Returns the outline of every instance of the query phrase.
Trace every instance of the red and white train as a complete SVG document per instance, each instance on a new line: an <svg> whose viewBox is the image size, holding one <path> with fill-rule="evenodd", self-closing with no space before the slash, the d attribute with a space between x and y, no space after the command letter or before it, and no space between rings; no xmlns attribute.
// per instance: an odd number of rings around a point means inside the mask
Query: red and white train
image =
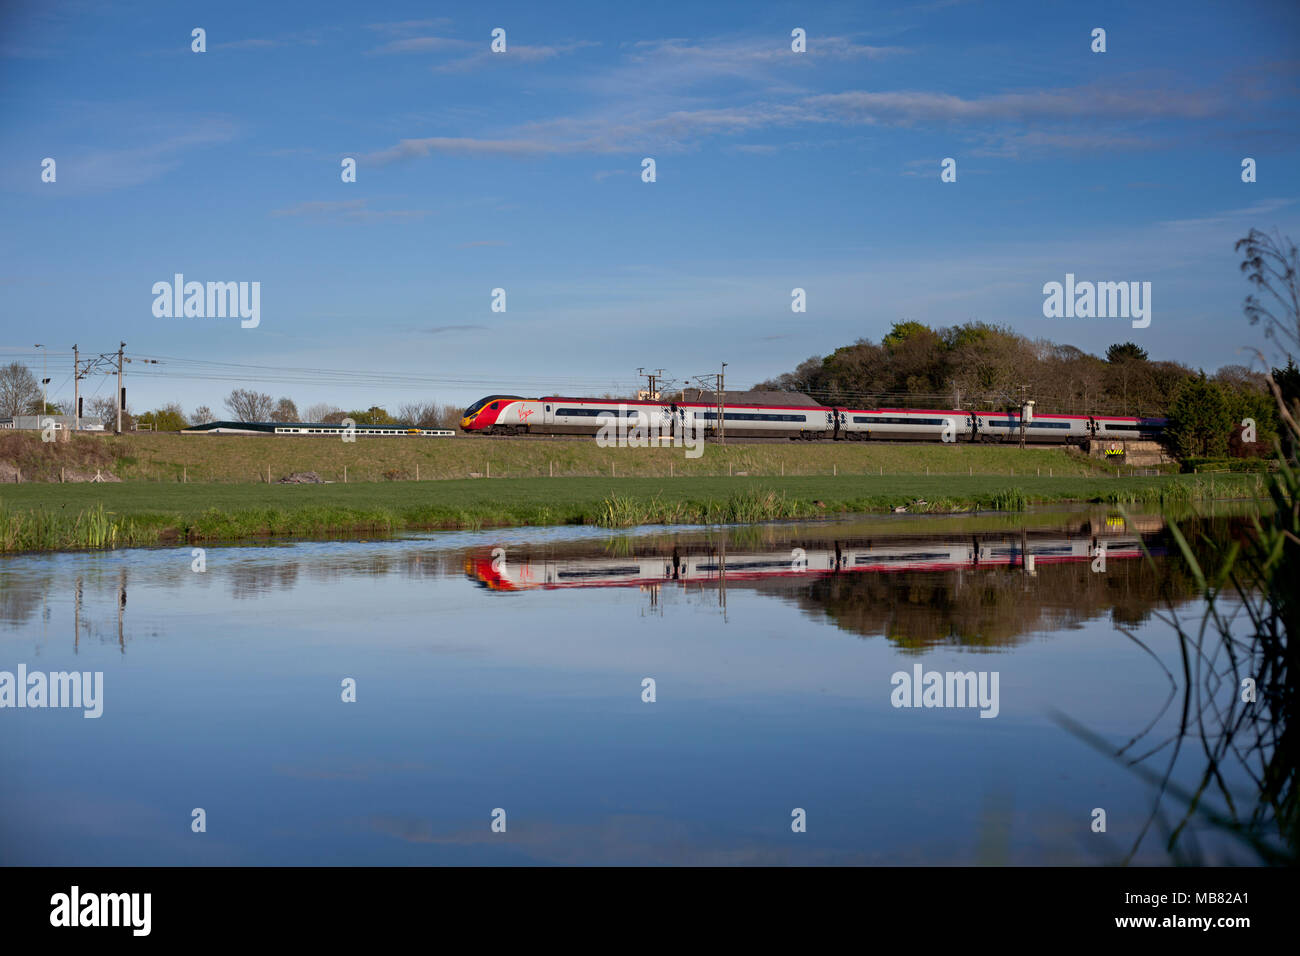
<svg viewBox="0 0 1300 956"><path fill-rule="evenodd" d="M978 412L948 409L852 409L844 407L726 404L722 419L727 437L787 437L793 440L901 440L983 442L1019 441L1020 434L1019 412ZM466 432L499 435L548 434L594 434L622 418L628 430L635 426L664 435L677 435L692 421L708 435L718 431L718 405L705 402L618 401L560 397L528 398L510 395L489 395L465 409L460 427ZM1045 414L1035 413L1026 418L1025 440L1035 443L1082 444L1091 439L1131 440L1160 438L1166 420L1155 418Z"/></svg>

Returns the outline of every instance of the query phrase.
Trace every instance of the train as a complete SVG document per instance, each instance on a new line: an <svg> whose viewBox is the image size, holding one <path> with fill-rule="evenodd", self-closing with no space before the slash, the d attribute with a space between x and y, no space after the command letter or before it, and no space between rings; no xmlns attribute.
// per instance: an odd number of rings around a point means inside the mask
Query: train
<svg viewBox="0 0 1300 956"><path fill-rule="evenodd" d="M718 434L720 423L727 438L787 438L794 440L997 442L1019 442L1021 435L1021 413L948 409L855 409L836 406L725 404L720 420L717 402L620 401L557 397L527 398L515 395L490 395L465 408L460 427L467 434L508 435L594 435L614 423L671 436L693 426L708 435ZM1166 422L1161 418L1118 416L1043 414L1035 412L1025 417L1024 440L1037 444L1085 444L1091 440L1153 440L1162 438Z"/></svg>
<svg viewBox="0 0 1300 956"><path fill-rule="evenodd" d="M181 430L180 434L249 435L357 436L386 437L453 437L457 434L454 430L405 425L355 425L291 422L252 422L216 421L190 426Z"/></svg>

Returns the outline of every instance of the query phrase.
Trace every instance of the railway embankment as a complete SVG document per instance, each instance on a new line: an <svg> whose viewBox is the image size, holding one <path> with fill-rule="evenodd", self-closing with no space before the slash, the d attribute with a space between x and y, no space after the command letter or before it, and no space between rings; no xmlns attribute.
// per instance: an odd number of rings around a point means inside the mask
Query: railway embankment
<svg viewBox="0 0 1300 956"><path fill-rule="evenodd" d="M681 447L600 447L592 440L458 436L454 438L358 437L353 443L334 438L131 433L126 435L75 435L69 441L42 442L38 434L13 432L0 435L0 484L73 482L101 478L126 482L270 484L294 473L314 472L327 483L430 481L477 478L624 477L775 477L831 475L929 475L1074 476L1129 474L1134 466L1064 448L930 443L793 442L705 444L699 457L689 457Z"/></svg>

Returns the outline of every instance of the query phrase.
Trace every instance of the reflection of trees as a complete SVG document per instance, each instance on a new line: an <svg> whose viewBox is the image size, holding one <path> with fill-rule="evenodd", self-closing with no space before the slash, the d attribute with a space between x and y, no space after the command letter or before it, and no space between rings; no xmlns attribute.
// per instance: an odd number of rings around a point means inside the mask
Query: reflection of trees
<svg viewBox="0 0 1300 956"><path fill-rule="evenodd" d="M794 601L808 612L823 614L843 629L864 636L884 635L901 647L918 650L938 646L988 647L1011 646L1033 633L1075 627L1108 614L1117 625L1136 625L1148 620L1167 598L1178 605L1198 596L1194 577L1180 562L1110 558L1104 572L1093 572L1091 561L1064 563L1038 563L1033 575L1020 566L987 566L948 571L905 571L893 573L847 573L821 577L798 586ZM1242 533L1245 523L1237 519L1212 519L1194 525L1195 537L1223 540ZM765 582L758 589L790 595L789 582ZM1165 535L1147 535L1147 547L1169 547Z"/></svg>
<svg viewBox="0 0 1300 956"><path fill-rule="evenodd" d="M37 608L42 603L41 596L49 588L49 575L42 575L38 581L13 581L0 588L0 624L15 627L25 624L32 616Z"/></svg>
<svg viewBox="0 0 1300 956"><path fill-rule="evenodd" d="M1160 599L1161 574L1146 561L1131 559L1110 561L1104 573L1093 573L1089 562L1039 565L1033 576L1020 567L986 567L944 572L863 573L831 575L808 583L795 597L799 607L825 615L839 627L864 636L884 635L903 648L922 649L935 646L992 647L1013 645L1033 633L1072 627L1107 614L1129 622L1145 620ZM1184 587L1182 598L1191 597L1193 586Z"/></svg>
<svg viewBox="0 0 1300 956"><path fill-rule="evenodd" d="M235 599L245 599L259 596L274 590L285 590L293 588L296 584L299 572L298 562L281 562L276 564L244 563L237 564L229 569L229 580L231 596Z"/></svg>
<svg viewBox="0 0 1300 956"><path fill-rule="evenodd" d="M418 580L449 576L457 572L456 556L446 551L403 549L395 552L388 550L368 550L354 554L323 554L301 559L279 561L273 564L238 563L231 566L229 572L233 597L243 599L253 598L277 589L291 589L297 585L300 574L315 584L336 584L359 577L380 577L396 575Z"/></svg>

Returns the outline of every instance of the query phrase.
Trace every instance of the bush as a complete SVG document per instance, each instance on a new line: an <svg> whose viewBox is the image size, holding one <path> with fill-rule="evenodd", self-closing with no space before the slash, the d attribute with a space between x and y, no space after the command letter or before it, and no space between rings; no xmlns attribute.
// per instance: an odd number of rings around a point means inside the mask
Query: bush
<svg viewBox="0 0 1300 956"><path fill-rule="evenodd" d="M1271 469L1270 460L1258 458L1228 458L1194 457L1181 459L1181 469L1183 473L1222 471L1246 473L1268 473Z"/></svg>

